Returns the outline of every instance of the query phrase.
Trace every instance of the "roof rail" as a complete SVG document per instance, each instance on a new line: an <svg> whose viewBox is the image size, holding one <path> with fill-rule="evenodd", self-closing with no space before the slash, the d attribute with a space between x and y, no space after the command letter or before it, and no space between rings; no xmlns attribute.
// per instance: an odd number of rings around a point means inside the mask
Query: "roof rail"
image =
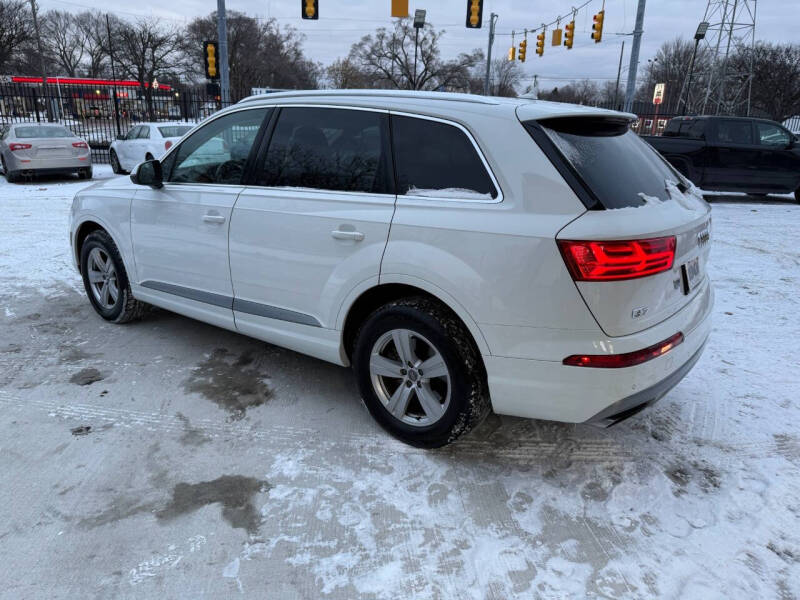
<svg viewBox="0 0 800 600"><path fill-rule="evenodd" d="M238 104L270 99L309 97L353 97L394 98L436 100L462 102L489 105L495 105L500 103L496 98L460 93L422 91L366 89L348 89L344 90L301 90L252 95L240 100Z"/></svg>

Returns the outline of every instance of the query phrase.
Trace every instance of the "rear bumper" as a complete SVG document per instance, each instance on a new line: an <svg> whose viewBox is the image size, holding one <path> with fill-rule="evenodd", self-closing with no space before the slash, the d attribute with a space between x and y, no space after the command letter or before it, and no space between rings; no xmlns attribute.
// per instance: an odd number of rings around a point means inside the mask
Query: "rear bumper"
<svg viewBox="0 0 800 600"><path fill-rule="evenodd" d="M643 349L680 331L684 333L684 342L662 356L632 367L613 369L567 366L555 361L484 356L493 408L495 413L523 417L576 423L589 422L609 425L635 413L637 408L646 406L661 398L689 372L701 355L711 329L711 312L713 305L713 290L707 281L705 287L691 303L665 322L632 336L595 341L595 348L614 348L614 353L627 350L633 345Z"/></svg>
<svg viewBox="0 0 800 600"><path fill-rule="evenodd" d="M23 172L50 173L75 172L92 166L91 156L87 154L81 157L68 157L53 159L22 159L15 157L7 161L10 170Z"/></svg>

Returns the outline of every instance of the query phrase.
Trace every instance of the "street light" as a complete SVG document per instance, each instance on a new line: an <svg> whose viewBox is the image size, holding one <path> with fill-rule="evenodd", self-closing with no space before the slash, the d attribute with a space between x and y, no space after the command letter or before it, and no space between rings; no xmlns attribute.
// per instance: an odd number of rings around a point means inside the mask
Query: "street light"
<svg viewBox="0 0 800 600"><path fill-rule="evenodd" d="M425 26L426 10L422 9L416 9L413 24L415 31L415 44L414 67L414 73L413 84L415 91L417 88L417 63L418 41L419 30Z"/></svg>
<svg viewBox="0 0 800 600"><path fill-rule="evenodd" d="M689 70L688 81L686 89L686 100L684 104L684 109L682 114L686 114L689 104L691 85L696 55L698 47L700 41L705 38L709 26L709 22L701 22L698 26L694 37L695 41L695 44Z"/></svg>

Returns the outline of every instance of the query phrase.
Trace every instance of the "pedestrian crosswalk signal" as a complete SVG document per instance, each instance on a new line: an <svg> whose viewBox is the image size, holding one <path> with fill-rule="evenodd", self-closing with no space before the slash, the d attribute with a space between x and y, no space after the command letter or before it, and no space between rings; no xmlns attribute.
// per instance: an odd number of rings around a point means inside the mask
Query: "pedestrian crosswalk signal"
<svg viewBox="0 0 800 600"><path fill-rule="evenodd" d="M301 0L302 9L301 15L303 19L312 20L319 20L318 0Z"/></svg>
<svg viewBox="0 0 800 600"><path fill-rule="evenodd" d="M508 61L513 61L515 60L516 52L516 48L517 47L513 46L509 48L508 53Z"/></svg>

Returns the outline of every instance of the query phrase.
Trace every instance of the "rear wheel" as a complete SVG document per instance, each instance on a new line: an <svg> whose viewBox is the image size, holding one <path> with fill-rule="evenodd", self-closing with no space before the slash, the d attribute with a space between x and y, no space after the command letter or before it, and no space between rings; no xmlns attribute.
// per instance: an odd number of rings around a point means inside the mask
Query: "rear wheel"
<svg viewBox="0 0 800 600"><path fill-rule="evenodd" d="M101 229L88 235L81 248L81 271L86 292L96 312L105 319L117 323L124 323L137 319L143 315L148 305L137 300L132 295L128 278L118 248L108 234Z"/></svg>
<svg viewBox="0 0 800 600"><path fill-rule="evenodd" d="M9 183L14 183L18 181L20 177L18 172L14 171L10 171L7 166L4 158L0 155L0 163L2 166L3 172L6 179Z"/></svg>
<svg viewBox="0 0 800 600"><path fill-rule="evenodd" d="M123 174L126 172L122 168L118 158L117 154L114 149L110 149L110 159L112 170L115 174Z"/></svg>
<svg viewBox="0 0 800 600"><path fill-rule="evenodd" d="M796 202L800 203L800 188L798 188L795 192L794 194Z"/></svg>
<svg viewBox="0 0 800 600"><path fill-rule="evenodd" d="M362 397L371 414L385 430L405 443L419 447L434 448L448 444L478 425L489 412L489 401L483 368L477 348L462 324L451 312L437 302L420 296L394 301L375 311L366 321L358 334L354 356L354 368Z"/></svg>
<svg viewBox="0 0 800 600"><path fill-rule="evenodd" d="M79 179L87 180L91 179L93 174L92 167L86 167L88 168L81 169L78 171L78 175Z"/></svg>

